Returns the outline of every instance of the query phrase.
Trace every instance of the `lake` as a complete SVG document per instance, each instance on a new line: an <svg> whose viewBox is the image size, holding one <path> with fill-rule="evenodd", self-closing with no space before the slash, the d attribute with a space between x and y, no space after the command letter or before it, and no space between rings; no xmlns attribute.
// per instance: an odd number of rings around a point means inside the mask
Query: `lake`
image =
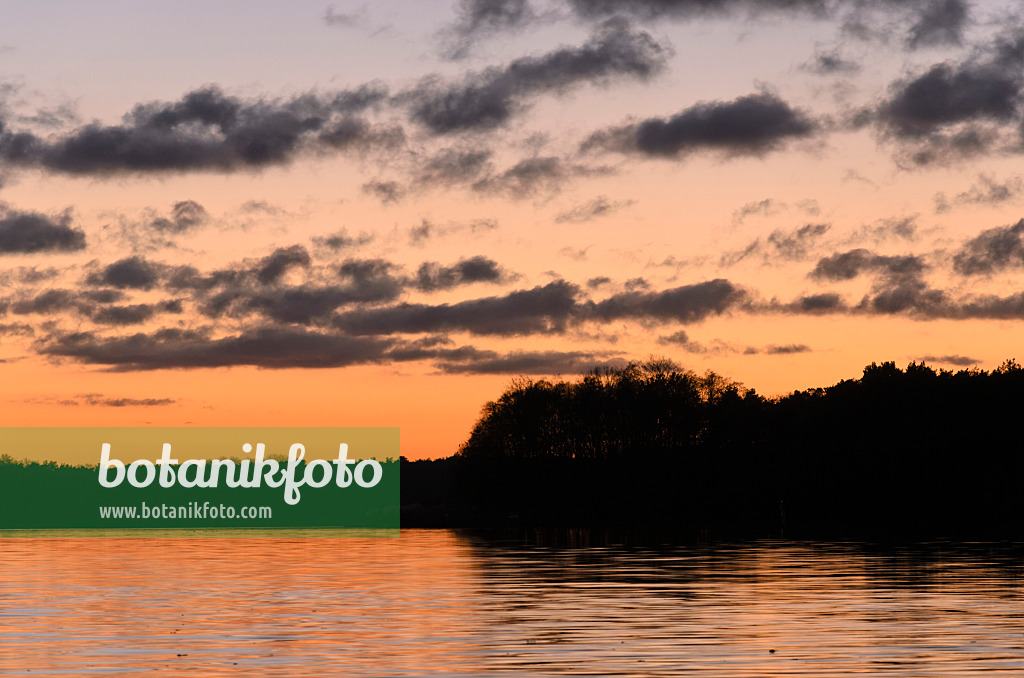
<svg viewBox="0 0 1024 678"><path fill-rule="evenodd" d="M167 675L228 676L676 676L1022 676L1024 670L1024 545L935 543L895 546L777 541L724 544L659 544L657 539L619 538L582 531L497 538L446 530L404 530L399 538L286 536L233 538L207 534L184 538L85 538L59 533L46 538L0 539L0 674L34 676L136 675L151 668Z"/></svg>

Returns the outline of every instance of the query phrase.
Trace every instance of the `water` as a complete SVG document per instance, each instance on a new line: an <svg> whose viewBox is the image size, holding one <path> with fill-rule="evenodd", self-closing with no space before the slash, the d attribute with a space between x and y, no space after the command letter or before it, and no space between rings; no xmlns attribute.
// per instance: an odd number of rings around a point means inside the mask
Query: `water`
<svg viewBox="0 0 1024 678"><path fill-rule="evenodd" d="M1024 583L1021 545L933 544L899 547L781 542L649 547L546 542L486 539L456 532L407 530L398 538L122 538L3 539L0 545L0 674L34 676L137 675L149 669L168 675L221 676L433 676L437 675L712 676L1024 676Z"/></svg>

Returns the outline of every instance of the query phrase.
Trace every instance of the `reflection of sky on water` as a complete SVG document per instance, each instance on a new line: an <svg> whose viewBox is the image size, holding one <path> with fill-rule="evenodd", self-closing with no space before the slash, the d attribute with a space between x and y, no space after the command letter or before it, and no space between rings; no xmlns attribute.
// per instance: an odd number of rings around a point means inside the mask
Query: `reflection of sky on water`
<svg viewBox="0 0 1024 678"><path fill-rule="evenodd" d="M156 669L212 675L553 675L781 675L840 676L859 672L904 675L1019 675L1024 667L1020 547L940 544L906 547L771 542L713 546L538 546L536 542L496 540L446 531L405 531L399 539L347 538L86 538L6 539L0 564L1 670L18 675L88 674Z"/></svg>

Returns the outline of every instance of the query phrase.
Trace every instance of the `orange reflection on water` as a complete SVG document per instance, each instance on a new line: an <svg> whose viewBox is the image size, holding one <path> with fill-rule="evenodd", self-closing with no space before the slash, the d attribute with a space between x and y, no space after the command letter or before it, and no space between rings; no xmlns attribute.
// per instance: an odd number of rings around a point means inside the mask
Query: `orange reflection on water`
<svg viewBox="0 0 1024 678"><path fill-rule="evenodd" d="M0 670L15 675L84 675L162 670L165 674L292 676L379 675L560 675L843 676L857 674L948 676L1024 674L1024 598L1018 547L933 546L898 549L849 544L756 543L727 546L625 547L595 540L587 547L540 545L534 540L496 541L445 531L404 531L400 538L223 538L4 538L0 563Z"/></svg>

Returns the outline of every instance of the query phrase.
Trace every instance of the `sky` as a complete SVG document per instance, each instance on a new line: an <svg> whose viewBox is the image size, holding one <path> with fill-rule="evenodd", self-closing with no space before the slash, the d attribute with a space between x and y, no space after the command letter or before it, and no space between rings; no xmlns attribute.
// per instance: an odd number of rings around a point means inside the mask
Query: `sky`
<svg viewBox="0 0 1024 678"><path fill-rule="evenodd" d="M994 368L1018 353L1024 334L1024 16L1016 3L957 0L439 0L359 2L5 2L0 39L0 426L399 426L404 457L448 457L466 439L483 406L517 378L556 379L661 355L698 374L711 370L769 397L858 377L871 361L924 362L937 369Z"/></svg>

